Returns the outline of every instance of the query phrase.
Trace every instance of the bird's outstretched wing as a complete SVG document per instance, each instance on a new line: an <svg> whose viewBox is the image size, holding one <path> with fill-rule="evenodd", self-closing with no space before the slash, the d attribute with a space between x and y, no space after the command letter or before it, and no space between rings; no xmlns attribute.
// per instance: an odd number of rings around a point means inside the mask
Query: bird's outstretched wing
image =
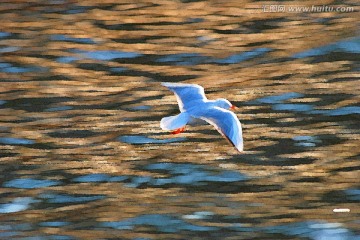
<svg viewBox="0 0 360 240"><path fill-rule="evenodd" d="M180 110L181 111L183 111L193 106L191 102L205 102L207 99L205 95L204 88L199 85L195 84L170 83L162 83L162 85L166 87L173 92L174 92L177 99Z"/></svg>
<svg viewBox="0 0 360 240"><path fill-rule="evenodd" d="M215 108L210 108L203 111L199 117L215 127L219 133L221 133L224 137L228 139L231 144L240 152L244 151L243 150L243 145L242 128L240 122L237 117L233 112L217 107L213 107Z"/></svg>

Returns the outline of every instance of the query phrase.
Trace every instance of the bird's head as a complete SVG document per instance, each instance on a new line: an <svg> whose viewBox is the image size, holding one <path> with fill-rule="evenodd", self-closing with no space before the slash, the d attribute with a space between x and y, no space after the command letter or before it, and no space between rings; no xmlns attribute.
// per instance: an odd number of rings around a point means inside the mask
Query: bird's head
<svg viewBox="0 0 360 240"><path fill-rule="evenodd" d="M232 110L236 109L236 107L230 103L227 99L222 98L218 98L220 99L215 100L215 105L218 107L226 109L230 109Z"/></svg>

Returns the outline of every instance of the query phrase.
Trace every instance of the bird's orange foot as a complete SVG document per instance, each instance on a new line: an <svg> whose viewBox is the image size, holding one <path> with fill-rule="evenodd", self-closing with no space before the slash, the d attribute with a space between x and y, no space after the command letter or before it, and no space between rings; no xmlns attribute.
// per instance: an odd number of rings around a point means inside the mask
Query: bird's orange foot
<svg viewBox="0 0 360 240"><path fill-rule="evenodd" d="M176 130L171 132L171 134L177 134L181 133L185 131L185 127L181 127L183 128L176 129Z"/></svg>

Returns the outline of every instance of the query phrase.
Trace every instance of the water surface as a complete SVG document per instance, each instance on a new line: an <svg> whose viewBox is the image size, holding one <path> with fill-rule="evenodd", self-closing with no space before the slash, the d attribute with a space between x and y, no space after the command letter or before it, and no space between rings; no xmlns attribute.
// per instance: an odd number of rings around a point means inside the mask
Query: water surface
<svg viewBox="0 0 360 240"><path fill-rule="evenodd" d="M92 1L8 1L1 4L0 63L0 239L279 239L348 240L359 239L359 188L359 114L359 41L357 1L352 0L335 4L349 4L357 9L353 12L293 13L288 12L266 13L262 11L264 2L254 1ZM187 127L184 133L176 136L160 129L159 123L162 117L179 114L176 97L159 83L166 82L201 83L210 99L224 97L240 108L235 112L243 125L245 152L240 155L211 125ZM347 208L350 212L336 213L334 208ZM301 5L305 2L293 1L282 4ZM323 1L312 1L313 5L324 5Z"/></svg>

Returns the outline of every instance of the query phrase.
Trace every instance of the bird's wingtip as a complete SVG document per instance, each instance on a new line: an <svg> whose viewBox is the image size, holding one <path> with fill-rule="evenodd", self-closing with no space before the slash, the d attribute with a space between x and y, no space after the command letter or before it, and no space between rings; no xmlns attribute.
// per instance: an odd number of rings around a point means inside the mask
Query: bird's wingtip
<svg viewBox="0 0 360 240"><path fill-rule="evenodd" d="M242 145L238 146L235 146L234 144L234 146L239 153L243 153L244 152L243 147Z"/></svg>
<svg viewBox="0 0 360 240"><path fill-rule="evenodd" d="M172 86L170 85L174 85L174 83L168 82L161 82L161 85L167 87Z"/></svg>
<svg viewBox="0 0 360 240"><path fill-rule="evenodd" d="M244 150L242 149L238 149L237 147L237 151L242 154L244 153Z"/></svg>

